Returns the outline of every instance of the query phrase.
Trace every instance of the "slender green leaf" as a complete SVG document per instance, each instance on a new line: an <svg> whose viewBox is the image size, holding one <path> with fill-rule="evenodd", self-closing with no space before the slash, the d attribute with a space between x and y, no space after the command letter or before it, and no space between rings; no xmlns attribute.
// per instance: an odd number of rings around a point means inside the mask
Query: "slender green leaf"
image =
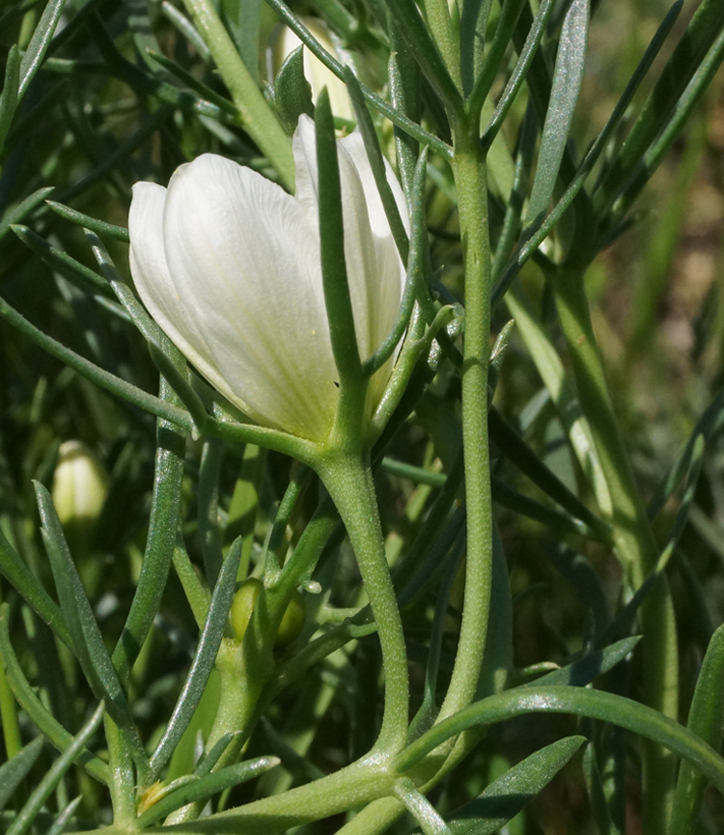
<svg viewBox="0 0 724 835"><path fill-rule="evenodd" d="M382 153L372 119L365 103L361 85L349 67L344 67L343 73L357 121L357 125L363 139L367 155L387 219L401 259L405 264L408 260L408 250L409 244L407 231L388 179L388 166ZM424 187L424 175L422 182ZM423 176L425 170L423 165Z"/></svg>
<svg viewBox="0 0 724 835"><path fill-rule="evenodd" d="M18 93L20 78L20 56L17 46L13 45L8 52L5 69L4 85L0 99L0 147L3 146L15 113L18 101Z"/></svg>
<svg viewBox="0 0 724 835"><path fill-rule="evenodd" d="M141 570L131 606L119 640L111 658L122 682L127 682L133 665L148 635L158 611L173 557L180 516L180 508L186 443L184 434L169 422L159 418L157 426L157 446L155 460L154 483L147 540ZM160 401L174 406L178 401L166 381L162 377L159 389Z"/></svg>
<svg viewBox="0 0 724 835"><path fill-rule="evenodd" d="M689 712L687 727L715 749L720 749L724 735L724 624L713 634L701 667ZM672 815L668 831L669 835L693 832L699 811L706 783L705 775L686 761L681 765L676 786Z"/></svg>
<svg viewBox="0 0 724 835"><path fill-rule="evenodd" d="M406 748L394 761L395 769L405 772L445 740L477 725L489 725L531 713L558 713L578 715L611 723L651 740L667 748L699 769L716 787L720 792L724 793L724 759L697 735L655 710L631 700L611 693L579 687L554 686L544 687L531 686L515 689L480 701L444 720Z"/></svg>
<svg viewBox="0 0 724 835"><path fill-rule="evenodd" d="M49 493L41 483L34 482L35 489L42 526L41 531L56 585L61 607L71 635L73 650L94 693L106 702L109 715L118 726L131 749L140 772L144 777L147 766L147 757L127 701L114 667L108 654L95 616L67 547L66 541Z"/></svg>
<svg viewBox="0 0 724 835"><path fill-rule="evenodd" d="M610 205L625 184L646 151L665 125L670 123L672 114L687 86L699 68L724 26L724 5L718 0L704 0L698 7L687 28L675 48L620 151L614 156L612 164L602 182L597 197L597 207L601 208Z"/></svg>
<svg viewBox="0 0 724 835"><path fill-rule="evenodd" d="M423 149L416 166L412 189L412 203L410 209L412 225L410 245L407 259L400 253L403 261L407 260L407 275L398 318L391 331L376 351L364 363L365 372L370 374L379 369L393 354L409 325L415 300L420 295L421 279L427 255L427 232L425 222L424 197L425 175L427 160L427 149ZM385 184L394 203L391 192L385 178ZM407 235L398 242L398 249L402 240L407 241ZM397 219L401 221L397 211Z"/></svg>
<svg viewBox="0 0 724 835"><path fill-rule="evenodd" d="M321 261L325 302L335 363L340 377L339 384L342 397L351 386L359 386L362 369L356 337L345 259L341 188L334 125L328 97L325 89L319 97L315 111L317 156Z"/></svg>
<svg viewBox="0 0 724 835"><path fill-rule="evenodd" d="M504 0L501 9L493 39L485 56L484 62L475 81L468 105L469 111L474 114L480 113L494 81L500 69L501 62L510 43L525 0ZM461 31L461 42L463 36Z"/></svg>
<svg viewBox="0 0 724 835"><path fill-rule="evenodd" d="M197 506L197 514L206 579L210 587L214 589L223 561L223 557L218 515L218 501L219 481L222 459L222 446L218 439L208 437L203 444L199 474Z"/></svg>
<svg viewBox="0 0 724 835"><path fill-rule="evenodd" d="M208 61L211 56L210 52L203 39L189 19L178 10L168 1L168 0L164 0L161 4L161 12L190 43L199 55L204 61Z"/></svg>
<svg viewBox="0 0 724 835"><path fill-rule="evenodd" d="M193 431L193 422L188 412L171 405L106 371L63 345L39 330L0 297L0 317L8 322L19 331L49 353L100 387L153 414L169 421L189 432Z"/></svg>
<svg viewBox="0 0 724 835"><path fill-rule="evenodd" d="M34 76L38 70L48 49L56 27L62 13L65 0L49 0L40 19L21 61L20 68L20 79L18 93L18 98L22 98Z"/></svg>
<svg viewBox="0 0 724 835"><path fill-rule="evenodd" d="M596 753L593 743L589 741L582 758L584 777L594 819L601 835L622 835L613 821L606 797L603 783L596 758Z"/></svg>
<svg viewBox="0 0 724 835"><path fill-rule="evenodd" d="M0 812L4 809L8 801L12 799L17 788L30 771L39 757L44 741L42 737L36 737L33 741L24 747L0 768Z"/></svg>
<svg viewBox="0 0 724 835"><path fill-rule="evenodd" d="M526 804L536 796L571 759L585 741L583 736L572 736L557 741L539 750L511 768L504 774L488 785L479 797L454 811L448 823L452 835L493 835L524 808Z"/></svg>
<svg viewBox="0 0 724 835"><path fill-rule="evenodd" d="M37 190L18 203L11 206L5 211L0 221L0 239L3 238L12 225L17 223L33 211L54 189L54 187L46 187Z"/></svg>
<svg viewBox="0 0 724 835"><path fill-rule="evenodd" d="M0 531L0 571L39 616L68 647L72 646L71 636L61 611L56 604L11 545Z"/></svg>
<svg viewBox="0 0 724 835"><path fill-rule="evenodd" d="M409 778L401 778L394 783L394 794L404 805L408 811L420 825L424 835L452 835L450 828L428 800L416 787L413 781Z"/></svg>
<svg viewBox="0 0 724 835"><path fill-rule="evenodd" d="M233 765L199 778L185 783L176 790L159 801L138 818L137 825L142 828L152 824L179 808L193 802L203 801L224 790L253 779L279 764L278 757L266 756Z"/></svg>
<svg viewBox="0 0 724 835"><path fill-rule="evenodd" d="M227 622L227 617L234 593L237 571L241 554L241 538L234 543L222 565L199 640L195 656L185 682L165 731L151 758L150 764L152 780L156 778L170 757L189 723L200 700L215 662Z"/></svg>
<svg viewBox="0 0 724 835"><path fill-rule="evenodd" d="M543 130L537 168L526 216L526 225L530 225L546 212L552 198L565 148L568 140L574 112L582 83L587 47L589 12L589 0L573 0L564 22L557 55L547 115Z"/></svg>
<svg viewBox="0 0 724 835"><path fill-rule="evenodd" d="M148 55L155 61L174 75L184 84L201 96L202 100L209 102L219 108L220 114L224 114L235 121L238 116L238 111L233 103L200 81L193 75L174 61L161 53L150 49Z"/></svg>
<svg viewBox="0 0 724 835"><path fill-rule="evenodd" d="M582 521L598 534L606 539L610 536L607 524L586 507L535 454L519 434L504 419L494 407L489 412L491 437L502 453L510 460L550 497L576 518Z"/></svg>
<svg viewBox="0 0 724 835"><path fill-rule="evenodd" d="M597 677L606 673L623 660L630 654L641 639L641 636L632 636L621 640L603 649L591 652L561 669L550 672L525 686L538 687L536 686L565 685L579 687L584 687L591 683Z"/></svg>
<svg viewBox="0 0 724 835"><path fill-rule="evenodd" d="M0 607L0 654L7 678L17 702L52 745L63 753L73 742L73 736L50 714L26 679L10 642L9 629L9 606L3 603ZM79 764L94 778L105 785L111 784L108 765L86 749L78 759Z"/></svg>
<svg viewBox="0 0 724 835"><path fill-rule="evenodd" d="M60 274L83 292L90 292L107 297L112 297L112 293L107 282L93 270L80 263L62 250L53 246L26 226L14 224L10 227L20 240L46 264L53 270Z"/></svg>
<svg viewBox="0 0 724 835"><path fill-rule="evenodd" d="M66 827L69 821L77 809L83 799L82 795L78 795L65 806L57 816L48 830L44 835L63 835Z"/></svg>
<svg viewBox="0 0 724 835"><path fill-rule="evenodd" d="M85 750L85 743L94 735L100 724L104 714L104 707L102 701L92 715L69 745L46 773L26 803L6 831L6 835L24 835L30 828L44 804L64 775Z"/></svg>
<svg viewBox="0 0 724 835"><path fill-rule="evenodd" d="M482 141L483 146L489 150L513 103L521 86L528 76L528 71L535 56L542 38L545 32L547 23L554 6L554 0L543 0L528 32L523 45L519 52L519 58L500 98L493 114L483 134Z"/></svg>
<svg viewBox="0 0 724 835"><path fill-rule="evenodd" d="M51 200L46 200L47 205L55 212L62 217L80 226L88 229L100 235L107 235L113 239L128 243L130 239L127 228L111 224L86 215L72 208Z"/></svg>

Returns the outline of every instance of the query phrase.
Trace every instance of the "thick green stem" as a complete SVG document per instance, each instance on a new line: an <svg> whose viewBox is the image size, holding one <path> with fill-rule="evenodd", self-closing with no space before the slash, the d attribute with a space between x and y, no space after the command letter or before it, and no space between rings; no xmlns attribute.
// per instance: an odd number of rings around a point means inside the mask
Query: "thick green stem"
<svg viewBox="0 0 724 835"><path fill-rule="evenodd" d="M109 783L113 813L113 819L114 825L127 829L133 829L136 816L135 790L136 782L132 758L128 747L118 727L106 713L104 717L104 728L109 757Z"/></svg>
<svg viewBox="0 0 724 835"><path fill-rule="evenodd" d="M570 354L582 410L588 420L609 489L613 508L608 520L612 527L616 550L633 587L637 589L655 568L659 551L637 488L608 390L602 363L595 340L583 282L585 266L561 268L554 280L558 312ZM642 606L641 614L644 690L646 704L676 720L678 713L678 653L674 609L666 577L661 575ZM650 835L666 831L674 791L676 768L675 757L650 741L645 747L644 768L644 832Z"/></svg>
<svg viewBox="0 0 724 835"><path fill-rule="evenodd" d="M408 722L409 690L407 659L402 623L387 563L374 485L369 463L365 455L353 452L330 453L317 469L334 502L346 527L378 628L385 681L385 701L382 725L376 747L377 752L387 754L400 750L406 742Z"/></svg>
<svg viewBox="0 0 724 835"><path fill-rule="evenodd" d="M467 550L463 615L455 664L450 684L438 721L467 706L475 696L487 636L492 576L492 522L487 420L491 274L487 204L487 185L485 161L473 125L456 125L453 169L456 183L465 272L465 321L462 386L462 417L467 515Z"/></svg>

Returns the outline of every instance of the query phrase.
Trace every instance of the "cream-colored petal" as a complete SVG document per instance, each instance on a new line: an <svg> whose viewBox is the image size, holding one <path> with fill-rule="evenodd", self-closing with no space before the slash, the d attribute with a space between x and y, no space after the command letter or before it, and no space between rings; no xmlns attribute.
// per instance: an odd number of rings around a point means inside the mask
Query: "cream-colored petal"
<svg viewBox="0 0 724 835"><path fill-rule="evenodd" d="M405 270L397 251L371 169L361 135L356 131L337 144L342 194L346 263L358 345L362 359L369 357L385 339L397 319L404 282ZM316 143L314 123L308 116L301 116L293 140L297 177L296 199L304 205L310 219L318 214ZM383 393L392 366L391 361L373 377L368 404L372 410ZM387 162L388 178L405 223L408 224L408 213L402 190Z"/></svg>
<svg viewBox="0 0 724 835"><path fill-rule="evenodd" d="M314 121L307 114L301 114L292 140L295 165L295 199L303 206L311 225L318 227L318 172L316 156L316 133Z"/></svg>
<svg viewBox="0 0 724 835"><path fill-rule="evenodd" d="M167 193L166 188L150 182L138 182L133 187L129 214L130 262L131 272L137 292L154 319L177 346L197 366L202 359L195 346L205 345L206 335L199 327L177 292L166 261L163 237L163 216Z"/></svg>
<svg viewBox="0 0 724 835"><path fill-rule="evenodd" d="M212 385L256 421L314 440L324 440L331 426L337 403L336 375L325 314L319 262L317 234L296 200L259 174L223 158L208 154L178 169L169 183L163 214L163 242L173 292L163 312L170 327L166 331Z"/></svg>
<svg viewBox="0 0 724 835"><path fill-rule="evenodd" d="M361 135L356 132L339 143L340 172L344 205L345 235L345 253L358 342L363 359L371 355L388 335L398 316L405 275L405 270L396 248L371 169ZM376 374L371 383L368 405L373 409L382 395L392 367L392 360ZM408 220L404 197L389 165L388 175L404 219Z"/></svg>

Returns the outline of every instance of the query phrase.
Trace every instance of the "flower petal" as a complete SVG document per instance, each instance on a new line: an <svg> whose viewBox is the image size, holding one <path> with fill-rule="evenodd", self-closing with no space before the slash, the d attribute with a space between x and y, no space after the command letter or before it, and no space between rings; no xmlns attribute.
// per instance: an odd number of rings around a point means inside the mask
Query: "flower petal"
<svg viewBox="0 0 724 835"><path fill-rule="evenodd" d="M295 199L257 173L218 156L207 154L177 169L169 185L163 216L163 241L174 294L165 302L165 316L180 338L179 347L216 388L257 422L315 440L324 440L332 424L337 402L336 376L324 306L318 249L318 235Z"/></svg>
<svg viewBox="0 0 724 835"><path fill-rule="evenodd" d="M338 143L338 154L342 194L346 263L358 345L361 357L365 359L377 349L390 331L397 317L404 283L405 269L397 251L360 133L356 131ZM301 116L293 140L296 169L296 199L304 205L310 219L318 214L316 144L314 123L308 116ZM372 408L379 401L390 373L391 361L374 376L368 400ZM409 223L404 194L390 166L386 163L388 178L405 223Z"/></svg>

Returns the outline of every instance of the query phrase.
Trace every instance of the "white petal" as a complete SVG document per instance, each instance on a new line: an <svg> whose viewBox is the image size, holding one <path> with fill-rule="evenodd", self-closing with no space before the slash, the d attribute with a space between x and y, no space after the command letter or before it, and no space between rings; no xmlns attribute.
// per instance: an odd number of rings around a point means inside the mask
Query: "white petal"
<svg viewBox="0 0 724 835"><path fill-rule="evenodd" d="M307 114L301 114L298 121L293 137L293 152L295 163L295 198L304 208L312 225L318 226L318 173L316 155L316 133L314 121Z"/></svg>
<svg viewBox="0 0 724 835"><path fill-rule="evenodd" d="M177 170L170 181L164 209L163 234L165 252L173 287L172 301L166 302L166 317L181 338L178 345L218 390L258 422L315 440L325 439L333 420L337 402L336 375L325 314L316 233L295 199L257 173L215 155L205 155Z"/></svg>
<svg viewBox="0 0 724 835"><path fill-rule="evenodd" d="M194 346L202 344L205 339L204 331L197 329L194 321L180 299L167 265L163 239L163 216L167 193L165 188L151 182L138 182L133 187L133 195L129 213L130 257L130 266L136 289L142 301L154 319L177 346L195 364L199 365L201 358Z"/></svg>
<svg viewBox="0 0 724 835"><path fill-rule="evenodd" d="M371 169L361 135L356 132L339 142L340 173L344 206L345 235L345 254L359 348L363 360L371 355L388 335L398 316L405 275L405 270L396 248ZM368 402L373 409L379 400L386 384L392 365L391 361L373 377ZM407 222L407 210L402 191L388 165L388 175L403 218Z"/></svg>

